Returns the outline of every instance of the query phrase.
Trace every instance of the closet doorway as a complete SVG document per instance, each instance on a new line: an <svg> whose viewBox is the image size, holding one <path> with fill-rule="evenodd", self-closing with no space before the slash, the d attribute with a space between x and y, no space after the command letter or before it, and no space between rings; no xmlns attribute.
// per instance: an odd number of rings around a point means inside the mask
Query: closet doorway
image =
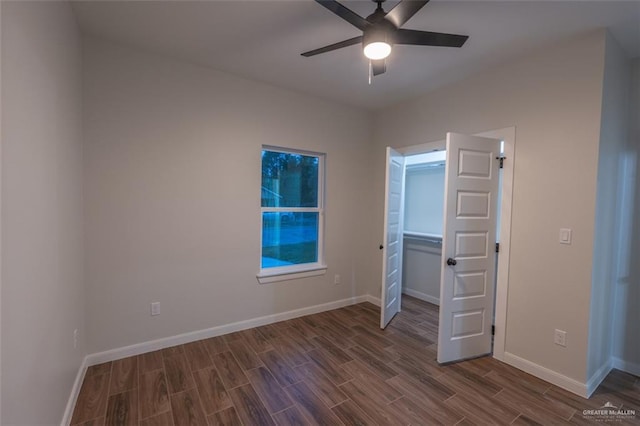
<svg viewBox="0 0 640 426"><path fill-rule="evenodd" d="M508 257L515 136L515 127L480 134L485 138L452 134L447 134L447 142L443 141L409 147L396 151L389 149L385 209L385 224L383 245L383 276L381 300L381 328L385 327L402 307L402 294L407 295L405 307L412 310L425 308L425 318L433 318L432 331L438 331L438 362L450 362L493 352L495 358L503 359L506 294L508 284ZM446 147L449 142L452 146L448 169ZM495 255L497 241L501 242L499 256ZM441 290L445 296L443 308L441 301ZM502 141L489 141L486 136ZM504 162L494 157L505 157ZM495 338L490 336L495 328Z"/></svg>
<svg viewBox="0 0 640 426"><path fill-rule="evenodd" d="M440 285L442 246L446 150L440 150L427 153L405 156L405 186L402 276L402 293L438 306L440 305Z"/></svg>

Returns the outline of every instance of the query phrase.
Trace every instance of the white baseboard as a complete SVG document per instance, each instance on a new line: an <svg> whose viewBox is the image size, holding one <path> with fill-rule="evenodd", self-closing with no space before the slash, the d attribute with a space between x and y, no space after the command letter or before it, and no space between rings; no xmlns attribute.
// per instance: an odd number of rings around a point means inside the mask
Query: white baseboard
<svg viewBox="0 0 640 426"><path fill-rule="evenodd" d="M364 301L374 304L376 306L380 307L381 305L381 299L373 296L371 295L364 295L365 299Z"/></svg>
<svg viewBox="0 0 640 426"><path fill-rule="evenodd" d="M75 407L86 372L88 367L87 360L88 357L85 356L77 373L65 410L61 423L61 426L66 426L70 424L72 419L73 411Z"/></svg>
<svg viewBox="0 0 640 426"><path fill-rule="evenodd" d="M623 371L636 376L640 376L640 364L623 360L617 357L613 357L613 368Z"/></svg>
<svg viewBox="0 0 640 426"><path fill-rule="evenodd" d="M547 368L539 365L510 353L505 352L503 361L508 364L535 376L573 393L585 398L589 397L587 385L576 380L563 375Z"/></svg>
<svg viewBox="0 0 640 426"><path fill-rule="evenodd" d="M440 305L440 299L431 295L415 290L408 288L403 288L403 293L421 300L434 304L438 306Z"/></svg>
<svg viewBox="0 0 640 426"><path fill-rule="evenodd" d="M376 304L375 299L368 295L364 295L293 310L223 325L206 329L195 331L114 349L88 355L86 359L87 366L95 365L106 362L124 358L174 346L230 333L299 317L339 308L367 301Z"/></svg>
<svg viewBox="0 0 640 426"><path fill-rule="evenodd" d="M587 398L591 396L593 393L607 376L612 369L613 365L611 358L606 363L599 368L589 379L586 384Z"/></svg>
<svg viewBox="0 0 640 426"><path fill-rule="evenodd" d="M380 307L380 299L369 295L364 295L340 300L247 320L168 337L87 355L84 359L78 371L64 414L61 424L63 426L69 425L72 419L73 411L88 367L93 365L124 358L195 341L269 324L326 311L364 302L369 302Z"/></svg>

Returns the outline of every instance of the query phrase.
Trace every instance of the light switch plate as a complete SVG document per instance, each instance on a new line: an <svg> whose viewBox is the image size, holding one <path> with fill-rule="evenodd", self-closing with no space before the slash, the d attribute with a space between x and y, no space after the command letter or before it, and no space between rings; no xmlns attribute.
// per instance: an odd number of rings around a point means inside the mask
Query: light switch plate
<svg viewBox="0 0 640 426"><path fill-rule="evenodd" d="M559 238L559 242L562 244L566 244L570 245L572 241L572 230L567 228L562 228L560 229Z"/></svg>
<svg viewBox="0 0 640 426"><path fill-rule="evenodd" d="M155 302L151 303L151 316L155 316L160 314L160 302Z"/></svg>

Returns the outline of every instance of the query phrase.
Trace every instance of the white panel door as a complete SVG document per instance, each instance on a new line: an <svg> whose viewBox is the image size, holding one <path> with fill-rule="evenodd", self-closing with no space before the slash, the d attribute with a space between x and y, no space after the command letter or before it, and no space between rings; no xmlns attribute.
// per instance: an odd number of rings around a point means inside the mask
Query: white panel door
<svg viewBox="0 0 640 426"><path fill-rule="evenodd" d="M404 185L405 177L404 156L388 147L386 154L387 164L385 190L384 230L382 247L383 253L382 287L381 296L381 328L385 328L391 320L400 310L402 273L404 201Z"/></svg>
<svg viewBox="0 0 640 426"><path fill-rule="evenodd" d="M494 304L496 221L499 169L500 140L449 133L446 140L446 172L441 281L438 350L438 362L445 363L484 355L491 352L492 342L491 330Z"/></svg>

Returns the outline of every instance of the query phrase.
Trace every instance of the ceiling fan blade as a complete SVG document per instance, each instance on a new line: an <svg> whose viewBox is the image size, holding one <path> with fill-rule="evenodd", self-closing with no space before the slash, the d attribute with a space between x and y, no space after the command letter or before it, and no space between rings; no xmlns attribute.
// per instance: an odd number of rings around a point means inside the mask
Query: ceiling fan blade
<svg viewBox="0 0 640 426"><path fill-rule="evenodd" d="M362 36L358 36L353 38L349 39L336 43L320 48L305 52L300 55L308 57L328 52L353 45L357 44L362 43Z"/></svg>
<svg viewBox="0 0 640 426"><path fill-rule="evenodd" d="M365 31L363 30L371 24L365 19L341 4L334 0L315 0L315 1L343 19L359 29Z"/></svg>
<svg viewBox="0 0 640 426"><path fill-rule="evenodd" d="M379 60L373 60L371 61L372 71L373 76L376 76L381 74L385 72L386 70L386 66L385 59L381 59Z"/></svg>
<svg viewBox="0 0 640 426"><path fill-rule="evenodd" d="M405 29L399 29L396 34L394 40L396 44L417 45L453 47L462 47L469 37L465 35L461 35L431 32Z"/></svg>
<svg viewBox="0 0 640 426"><path fill-rule="evenodd" d="M430 0L401 0L392 10L388 12L385 18L394 24L398 29L405 23L423 7Z"/></svg>

